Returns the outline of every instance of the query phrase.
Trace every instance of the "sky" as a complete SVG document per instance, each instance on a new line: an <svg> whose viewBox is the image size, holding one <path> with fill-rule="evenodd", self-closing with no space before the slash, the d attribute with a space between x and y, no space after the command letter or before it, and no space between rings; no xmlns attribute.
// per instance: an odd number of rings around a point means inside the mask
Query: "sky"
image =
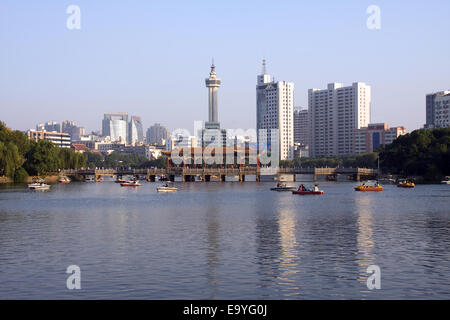
<svg viewBox="0 0 450 320"><path fill-rule="evenodd" d="M422 127L425 122L425 94L450 89L450 4L449 0L407 1L394 0L288 1L244 0L210 1L141 1L59 0L49 1L1 0L0 5L0 119L13 129L26 130L34 127L38 122L72 120L89 130L100 130L104 112L124 112L142 117L145 129L157 121L172 130L182 127L192 131L194 120L208 120L207 91L204 81L209 75L211 60L215 61L217 76L223 80L219 93L219 120L224 128L255 129L256 117L256 76L261 73L261 60L267 59L267 71L277 79L295 83L294 101L296 106L307 107L307 91L311 88L325 89L328 83L339 82L350 85L354 82L365 82L372 87L371 123L386 122L391 126L405 125L409 131ZM68 30L66 23L70 15L65 12L70 5L80 6L80 30ZM366 11L371 4L380 7L381 29L369 29L366 23L370 15Z"/></svg>

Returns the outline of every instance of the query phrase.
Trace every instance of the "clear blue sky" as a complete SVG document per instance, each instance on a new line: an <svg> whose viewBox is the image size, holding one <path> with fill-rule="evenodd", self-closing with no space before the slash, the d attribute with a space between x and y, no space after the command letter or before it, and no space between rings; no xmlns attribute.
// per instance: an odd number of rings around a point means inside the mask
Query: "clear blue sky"
<svg viewBox="0 0 450 320"><path fill-rule="evenodd" d="M224 128L255 128L255 85L263 56L268 60L268 72L278 79L295 82L295 105L307 107L307 89L312 88L325 88L329 82L342 82L347 85L358 80L372 85L372 122L388 122L391 126L406 125L409 130L421 127L425 121L425 94L450 88L450 2L446 0L424 1L378 1L374 0L308 1L139 1L59 0L49 1L1 0L0 8L0 119L12 128L24 130L34 127L37 122L53 120L74 120L88 129L100 129L104 111L121 111L141 116L145 127L159 121L171 129L182 128L192 129L194 120L207 120L207 93L203 79L208 76L211 57L215 58L216 70L223 83L219 93L219 118ZM66 27L66 9L71 3L81 7L81 30L70 31ZM371 3L381 7L381 30L370 30L366 28L367 8Z"/></svg>

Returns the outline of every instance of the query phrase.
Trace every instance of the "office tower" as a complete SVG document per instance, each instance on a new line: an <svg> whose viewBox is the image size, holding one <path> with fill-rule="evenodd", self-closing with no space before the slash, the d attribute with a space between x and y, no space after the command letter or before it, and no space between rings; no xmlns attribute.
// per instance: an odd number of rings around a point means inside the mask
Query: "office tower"
<svg viewBox="0 0 450 320"><path fill-rule="evenodd" d="M136 116L132 116L129 125L129 143L133 144L140 143L144 141L143 128L142 122L140 117Z"/></svg>
<svg viewBox="0 0 450 320"><path fill-rule="evenodd" d="M218 89L221 84L221 79L217 78L215 69L214 61L211 66L210 77L205 79L205 83L208 90L208 107L209 115L208 120L205 124L205 128L201 132L201 143L203 147L226 147L226 130L220 128L220 124L218 118Z"/></svg>
<svg viewBox="0 0 450 320"><path fill-rule="evenodd" d="M352 86L345 87L340 83L334 83L328 84L328 88L323 90L315 89L308 90L310 132L309 136L310 142L310 153L312 157L332 156L350 154L354 152L355 148L355 129L359 129L363 127L367 127L370 122L371 94L371 87L363 83L358 82L352 84Z"/></svg>
<svg viewBox="0 0 450 320"><path fill-rule="evenodd" d="M84 127L78 127L75 123L74 121L70 121L66 120L67 121L63 121L62 126L62 131L63 133L67 133L71 135L72 141L77 141L81 139L81 135L82 136L85 134Z"/></svg>
<svg viewBox="0 0 450 320"><path fill-rule="evenodd" d="M128 141L128 113L105 113L104 118L102 122L102 135L105 137L109 137L112 142L124 141L124 142Z"/></svg>
<svg viewBox="0 0 450 320"><path fill-rule="evenodd" d="M370 124L366 127L364 127L355 130L355 149L354 153L358 154L375 152L380 146L385 145L389 145L396 139L400 136L406 134L406 127L402 126L389 128L388 123L377 123L375 124Z"/></svg>
<svg viewBox="0 0 450 320"><path fill-rule="evenodd" d="M266 73L266 63L263 59L263 73L257 77L257 84L256 88L257 98L257 128L258 132L263 129L267 129L267 141L271 149L271 129L279 129L278 133L279 139L278 143L280 160L286 160L293 159L294 153L293 113L294 95L294 83L283 81L272 81L271 76ZM258 144L260 149L265 149L260 142L258 134Z"/></svg>
<svg viewBox="0 0 450 320"><path fill-rule="evenodd" d="M442 128L450 126L449 119L449 107L450 91L443 91L439 92L426 95L426 121L425 128Z"/></svg>
<svg viewBox="0 0 450 320"><path fill-rule="evenodd" d="M309 110L305 109L298 108L294 110L293 122L294 120L294 143L297 143L303 145L309 145L308 137L309 135L309 122L308 111Z"/></svg>
<svg viewBox="0 0 450 320"><path fill-rule="evenodd" d="M62 128L61 123L60 123L56 121L48 121L50 122L42 123L36 125L36 130L39 131L60 132L62 132Z"/></svg>
<svg viewBox="0 0 450 320"><path fill-rule="evenodd" d="M158 123L155 123L154 125L148 128L146 135L146 139L148 143L155 144L163 145L166 144L167 140L169 137L169 132L167 128Z"/></svg>

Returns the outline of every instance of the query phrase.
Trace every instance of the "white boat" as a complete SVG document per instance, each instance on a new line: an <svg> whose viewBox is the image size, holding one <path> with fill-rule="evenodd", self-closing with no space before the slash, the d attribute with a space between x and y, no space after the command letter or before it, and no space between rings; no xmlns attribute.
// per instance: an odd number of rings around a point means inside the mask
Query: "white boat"
<svg viewBox="0 0 450 320"><path fill-rule="evenodd" d="M441 184L446 184L450 185L450 176L446 176L442 182L441 180Z"/></svg>
<svg viewBox="0 0 450 320"><path fill-rule="evenodd" d="M178 188L169 186L169 184L166 184L162 186L157 188L157 192L163 192L165 193L170 192L177 192L178 190Z"/></svg>
<svg viewBox="0 0 450 320"><path fill-rule="evenodd" d="M31 183L33 184L28 184L28 188L31 190L41 191L45 191L50 189L50 185L43 183Z"/></svg>
<svg viewBox="0 0 450 320"><path fill-rule="evenodd" d="M90 177L89 177L85 179L85 182L95 182L95 179Z"/></svg>

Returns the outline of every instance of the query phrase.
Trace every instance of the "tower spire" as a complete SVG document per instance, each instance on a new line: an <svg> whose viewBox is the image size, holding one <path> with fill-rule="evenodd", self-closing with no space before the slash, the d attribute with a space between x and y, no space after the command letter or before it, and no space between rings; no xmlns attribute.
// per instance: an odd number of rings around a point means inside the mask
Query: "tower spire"
<svg viewBox="0 0 450 320"><path fill-rule="evenodd" d="M266 73L266 60L267 59L263 58L262 65L262 74L265 75Z"/></svg>

